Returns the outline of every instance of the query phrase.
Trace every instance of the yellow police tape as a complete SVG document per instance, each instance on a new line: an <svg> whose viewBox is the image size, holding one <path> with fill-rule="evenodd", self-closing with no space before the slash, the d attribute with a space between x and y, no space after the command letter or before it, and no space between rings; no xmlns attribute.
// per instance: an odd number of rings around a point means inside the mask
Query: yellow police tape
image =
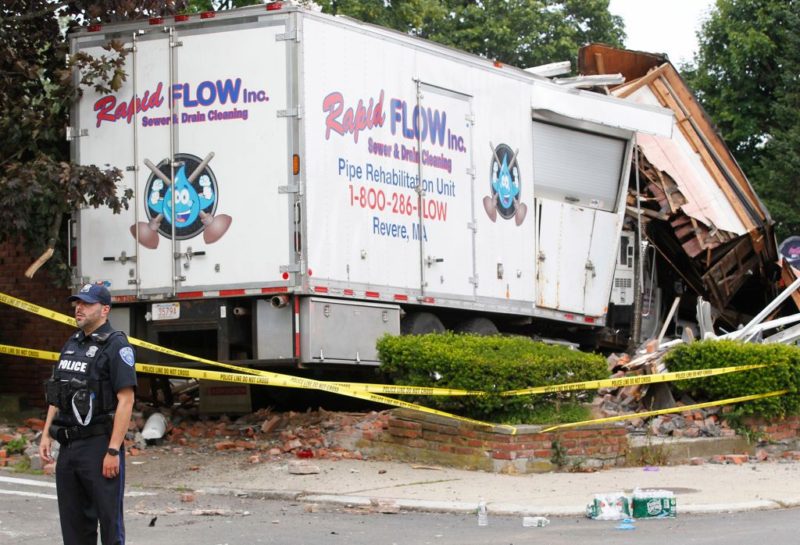
<svg viewBox="0 0 800 545"><path fill-rule="evenodd" d="M673 413L688 412L698 409L738 403L770 397L784 395L791 390L781 390L763 394L757 394L658 410L634 413L624 415L563 424L542 429L541 433L586 426ZM163 375L186 379L203 379L251 385L272 385L271 381L265 377L174 367L141 363L137 363L137 371L149 374ZM47 360L58 360L60 353L0 345L0 354ZM417 410L483 426L496 426L485 422L470 419L396 400L387 398L391 405ZM765 367L765 365L740 366L736 369L741 371L753 368ZM512 434L516 434L517 430L516 426L500 425L499 427L512 430ZM697 378L696 376L682 378Z"/></svg>
<svg viewBox="0 0 800 545"><path fill-rule="evenodd" d="M644 418L666 414L692 411L698 409L731 404L784 395L790 392L790 390L780 390L767 393L744 396L717 401L707 402L665 409L634 413L585 421L569 423L553 426L546 428L540 431L544 433L569 428L620 421L637 418Z"/></svg>
<svg viewBox="0 0 800 545"><path fill-rule="evenodd" d="M137 372L162 375L186 379L202 379L236 383L249 385L276 386L275 382L271 377L240 374L156 365L137 362L136 367ZM331 392L399 407L411 409L487 427L501 427L516 432L516 427L507 425L499 425L471 419L406 402L365 392L356 392L348 391L343 384L324 383L327 387L308 386L308 388L321 389ZM29 349L0 344L0 354L55 361L59 359L60 354L55 352ZM299 379L311 382L322 382L306 379Z"/></svg>
<svg viewBox="0 0 800 545"><path fill-rule="evenodd" d="M243 367L210 360L183 353L131 337L131 344L157 352L192 361L229 369L236 372L267 377L269 386L311 389L321 389L340 394L342 389L352 392L393 395L438 396L473 396L482 395L487 392L470 390L411 386L356 383L327 382ZM736 366L713 369L698 370L586 381L554 385L540 386L503 392L501 396L513 396L552 393L589 389L608 388L692 379L756 369L767 365ZM74 318L49 310L2 293L0 293L0 302L77 328ZM318 388L323 383L326 388Z"/></svg>
<svg viewBox="0 0 800 545"><path fill-rule="evenodd" d="M250 383L269 386L303 388L320 390L392 406L400 407L449 418L485 427L498 427L510 430L512 434L516 433L516 427L507 425L498 425L468 418L387 397L355 388L348 383L332 383L260 370L246 368L197 357L162 347L130 336L128 341L133 345L181 358L237 371L237 374L225 373L218 373L222 380L243 382L245 378L238 373L256 375L258 380ZM13 307L75 327L78 325L73 318L57 312L49 310L0 292L0 301ZM164 368L168 370L185 371L180 368ZM202 373L214 373L203 370Z"/></svg>
<svg viewBox="0 0 800 545"><path fill-rule="evenodd" d="M459 389L407 386L332 382L320 381L238 366L206 359L177 351L129 336L128 341L133 345L175 357L219 367L242 373L269 377L269 386L314 389L318 389L316 385L322 382L331 388L346 389L367 393L374 393L435 396L440 395L450 396L483 395L482 391L470 391ZM20 309L77 328L74 318L35 305L5 294L0 293L0 302Z"/></svg>
<svg viewBox="0 0 800 545"><path fill-rule="evenodd" d="M149 374L156 374L188 379L203 379L253 385L275 385L268 377L244 375L149 364L137 363L137 371ZM714 406L731 404L786 394L789 389L763 394L759 394L666 409L643 412L552 426L542 430L543 433L568 428L626 420L694 410ZM49 360L57 360L60 353L4 345L0 345L0 353L16 356ZM482 422L388 398L392 405L427 412L485 426L493 426L493 424ZM715 371L734 372L764 367L767 365L751 365L700 371ZM671 373L681 377L673 380L684 380L712 375L704 372ZM510 429L516 433L516 426L501 426ZM338 383L339 387L346 383ZM381 385L366 385L376 387ZM591 381L591 383L605 381Z"/></svg>
<svg viewBox="0 0 800 545"><path fill-rule="evenodd" d="M129 342L134 345L157 352L188 360L229 369L237 373L229 373L137 363L137 371L183 378L206 379L246 384L319 390L446 417L487 427L497 426L516 432L516 426L498 425L471 419L383 396L377 394L471 396L484 394L486 392L441 388L355 383L328 382L242 367L206 359L166 348L129 336ZM751 365L667 373L542 386L504 392L499 395L516 396L602 388L609 388L693 379L761 368L768 364ZM78 326L73 318L0 292L0 302L8 305L74 327ZM58 360L58 353L0 345L0 353L17 356L51 360ZM549 428L543 431L621 420L651 415L649 412L568 424ZM677 410L664 409L668 412L679 412L692 409L688 407L682 407ZM734 401L711 402L711 406ZM780 394L760 394L761 398ZM657 410L652 414L666 414Z"/></svg>
<svg viewBox="0 0 800 545"><path fill-rule="evenodd" d="M576 390L583 390L605 388L616 388L624 386L649 384L693 379L719 375L729 373L751 370L769 366L769 364L752 364L754 365L734 366L719 368L662 373L653 375L645 375L617 378L578 382L555 385L541 386L503 392L501 396L512 396L560 392Z"/></svg>

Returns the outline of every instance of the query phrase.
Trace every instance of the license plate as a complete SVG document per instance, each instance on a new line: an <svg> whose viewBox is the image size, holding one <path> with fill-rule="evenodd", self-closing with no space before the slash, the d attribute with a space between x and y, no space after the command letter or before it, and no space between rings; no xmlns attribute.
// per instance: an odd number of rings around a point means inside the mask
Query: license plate
<svg viewBox="0 0 800 545"><path fill-rule="evenodd" d="M154 303L152 306L152 321L179 319L180 315L180 303L176 302L170 303Z"/></svg>

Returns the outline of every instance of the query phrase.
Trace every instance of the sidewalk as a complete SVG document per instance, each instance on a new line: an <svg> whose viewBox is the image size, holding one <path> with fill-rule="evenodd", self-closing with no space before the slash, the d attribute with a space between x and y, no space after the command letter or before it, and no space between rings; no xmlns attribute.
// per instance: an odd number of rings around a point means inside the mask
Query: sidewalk
<svg viewBox="0 0 800 545"><path fill-rule="evenodd" d="M316 503L367 506L376 502L406 510L445 512L474 512L480 498L485 499L491 513L515 515L583 515L594 493L631 492L635 487L671 490L676 494L678 513L709 513L782 508L800 506L800 461L751 462L740 465L707 464L699 466L676 466L614 469L590 473L560 473L505 475L392 462L347 460L282 460L249 465L245 453L228 453L223 456L188 454L159 454L128 459L128 486L135 487L186 488L209 494L233 494ZM319 473L303 475L289 473L290 465L298 463L318 467Z"/></svg>

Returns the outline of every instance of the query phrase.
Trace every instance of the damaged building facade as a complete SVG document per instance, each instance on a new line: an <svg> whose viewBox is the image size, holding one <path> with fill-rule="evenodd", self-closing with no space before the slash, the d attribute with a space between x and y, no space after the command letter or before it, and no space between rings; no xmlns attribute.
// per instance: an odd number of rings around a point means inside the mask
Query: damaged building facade
<svg viewBox="0 0 800 545"><path fill-rule="evenodd" d="M638 104L662 106L674 112L672 137L638 134L629 187L626 224L620 249L620 264L636 262L642 265L617 275L614 288L642 285L642 299L612 306L606 343L619 345L622 340L614 329L630 325L634 343L656 336L668 314L672 319L667 334L696 336L696 301L699 296L710 303L712 320L722 330L733 330L754 315L774 296L781 276L772 219L712 122L678 72L665 56L612 48L598 43L581 48L579 55L579 73L588 81L603 75L617 75L623 83L599 90ZM641 324L629 323L636 314L641 316ZM640 247L634 243L640 234L644 243ZM784 270L784 279L794 280L790 273ZM641 304L641 313L635 313L636 304ZM635 249L643 248L640 256L635 256ZM674 313L667 312L676 301Z"/></svg>

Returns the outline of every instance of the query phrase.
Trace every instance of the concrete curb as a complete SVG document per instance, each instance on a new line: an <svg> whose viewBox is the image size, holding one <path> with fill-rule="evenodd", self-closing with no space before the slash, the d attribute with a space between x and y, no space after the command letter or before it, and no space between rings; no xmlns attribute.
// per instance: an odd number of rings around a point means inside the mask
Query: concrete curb
<svg viewBox="0 0 800 545"><path fill-rule="evenodd" d="M378 501L395 505L403 511L438 513L453 513L468 514L476 512L477 503L435 500L400 499L377 496L361 496L312 493L301 491L257 490L242 490L219 488L198 489L199 493L311 503L352 507L369 507ZM715 504L700 504L678 505L678 514L689 514L694 515L742 512L800 507L800 500L783 501L773 499ZM491 514L505 516L585 516L586 510L585 506L535 506L511 503L489 502L487 506Z"/></svg>

